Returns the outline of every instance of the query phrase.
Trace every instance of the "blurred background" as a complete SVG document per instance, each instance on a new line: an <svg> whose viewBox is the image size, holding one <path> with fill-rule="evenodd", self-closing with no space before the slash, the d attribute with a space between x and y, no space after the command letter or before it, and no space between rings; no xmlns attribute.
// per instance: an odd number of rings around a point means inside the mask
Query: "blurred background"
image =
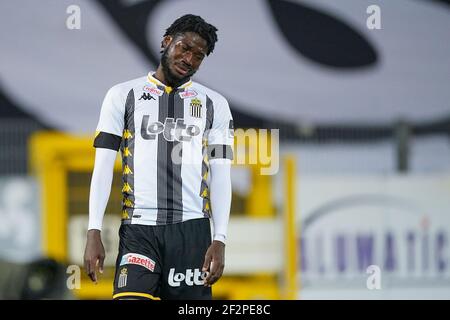
<svg viewBox="0 0 450 320"><path fill-rule="evenodd" d="M81 267L87 223L89 185L94 157L92 143L103 97L112 85L143 76L158 66L161 38L167 26L184 13L198 14L219 29L215 52L206 59L193 79L216 90L229 100L236 129L268 129L272 151L269 163L260 153L256 163L233 165L233 197L225 275L214 288L215 298L227 299L450 299L450 22L450 0L245 0L109 0L2 0L0 8L0 299L110 299L121 207L121 185L119 161L102 234L107 253L105 272L96 286L88 282ZM261 175L261 168L279 163L273 175ZM265 142L258 140L253 142L261 149Z"/></svg>

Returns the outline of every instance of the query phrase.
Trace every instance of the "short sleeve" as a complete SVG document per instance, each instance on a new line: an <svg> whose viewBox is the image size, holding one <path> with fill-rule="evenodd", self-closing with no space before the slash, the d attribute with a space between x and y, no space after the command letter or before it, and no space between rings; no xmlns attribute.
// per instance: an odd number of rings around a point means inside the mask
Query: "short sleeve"
<svg viewBox="0 0 450 320"><path fill-rule="evenodd" d="M213 119L212 126L208 134L208 154L210 159L233 159L234 130L233 118L227 100L220 95L216 102L213 101Z"/></svg>
<svg viewBox="0 0 450 320"><path fill-rule="evenodd" d="M99 148L105 148L114 150L118 150L120 146L122 134L124 127L124 114L125 106L124 99L117 87L109 89L103 101L101 109L100 116L96 130L96 134L94 142L94 147Z"/></svg>

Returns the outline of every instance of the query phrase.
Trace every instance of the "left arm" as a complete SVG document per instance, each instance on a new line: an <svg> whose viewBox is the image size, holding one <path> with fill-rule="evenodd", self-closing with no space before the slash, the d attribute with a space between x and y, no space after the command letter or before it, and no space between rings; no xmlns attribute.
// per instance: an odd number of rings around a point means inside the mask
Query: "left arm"
<svg viewBox="0 0 450 320"><path fill-rule="evenodd" d="M214 229L214 236L213 241L206 253L202 271L210 271L204 282L205 286L210 286L216 282L222 275L224 269L225 251L225 244L227 236L227 230L230 212L232 194L231 189L230 167L233 156L234 135L233 118L228 103L225 98L219 95L215 97L215 104L211 129L208 135L208 154L210 170L210 198L211 212Z"/></svg>
<svg viewBox="0 0 450 320"><path fill-rule="evenodd" d="M230 171L231 161L227 159L218 159L210 162L210 170L211 174L210 185L210 198L214 231L214 239L206 253L203 267L203 271L209 270L210 271L205 281L205 285L209 286L215 283L222 275L224 269L225 251L225 246L231 203L231 184Z"/></svg>

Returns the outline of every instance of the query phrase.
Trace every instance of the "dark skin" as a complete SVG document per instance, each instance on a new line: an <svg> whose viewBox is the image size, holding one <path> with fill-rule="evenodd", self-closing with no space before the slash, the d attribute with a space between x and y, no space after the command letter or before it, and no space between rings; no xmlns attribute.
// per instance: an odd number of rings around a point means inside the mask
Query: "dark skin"
<svg viewBox="0 0 450 320"><path fill-rule="evenodd" d="M162 44L163 54L161 60L154 77L163 83L173 88L176 88L189 80L198 69L207 53L207 42L197 34L192 32L185 32L187 33L164 37ZM100 230L92 229L87 232L87 239L84 257L84 267L89 277L93 282L97 283L97 269L102 274L105 255L105 251L101 239L101 234ZM219 241L214 240L207 250L202 268L202 271L209 271L204 283L205 286L210 286L219 280L223 273L225 256L225 244Z"/></svg>
<svg viewBox="0 0 450 320"><path fill-rule="evenodd" d="M84 265L86 272L89 277L93 282L97 283L97 268L100 273L103 273L103 267L105 256L105 250L101 238L101 230L92 229L87 232L87 239L85 251L84 256Z"/></svg>
<svg viewBox="0 0 450 320"><path fill-rule="evenodd" d="M163 83L173 88L175 88L189 80L199 68L203 60L207 53L207 42L197 34L192 32L186 32L187 33L164 37L161 45L163 50L161 61L154 76Z"/></svg>

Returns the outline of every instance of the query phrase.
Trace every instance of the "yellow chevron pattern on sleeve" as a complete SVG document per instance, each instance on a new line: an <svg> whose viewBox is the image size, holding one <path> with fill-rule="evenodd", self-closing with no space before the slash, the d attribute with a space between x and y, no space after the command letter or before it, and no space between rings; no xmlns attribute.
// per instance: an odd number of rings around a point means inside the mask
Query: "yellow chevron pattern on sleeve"
<svg viewBox="0 0 450 320"><path fill-rule="evenodd" d="M126 198L124 201L124 205L127 207L131 207L130 208L134 207L134 205L132 201L130 199Z"/></svg>
<svg viewBox="0 0 450 320"><path fill-rule="evenodd" d="M124 175L133 174L133 173L129 167L128 165L125 165L123 172Z"/></svg>
<svg viewBox="0 0 450 320"><path fill-rule="evenodd" d="M129 216L127 210L123 210L122 213L122 219L129 219Z"/></svg>
<svg viewBox="0 0 450 320"><path fill-rule="evenodd" d="M201 195L201 197L205 198L206 197L208 196L208 190L209 189L205 188Z"/></svg>
<svg viewBox="0 0 450 320"><path fill-rule="evenodd" d="M123 150L123 154L125 158L126 157L132 156L131 151L130 153L129 147L125 147Z"/></svg>
<svg viewBox="0 0 450 320"><path fill-rule="evenodd" d="M123 134L123 138L125 139L129 139L133 137L132 133L127 129L125 130L124 130Z"/></svg>
<svg viewBox="0 0 450 320"><path fill-rule="evenodd" d="M133 191L129 184L128 183L124 183L124 185L122 189L122 192L133 192Z"/></svg>

